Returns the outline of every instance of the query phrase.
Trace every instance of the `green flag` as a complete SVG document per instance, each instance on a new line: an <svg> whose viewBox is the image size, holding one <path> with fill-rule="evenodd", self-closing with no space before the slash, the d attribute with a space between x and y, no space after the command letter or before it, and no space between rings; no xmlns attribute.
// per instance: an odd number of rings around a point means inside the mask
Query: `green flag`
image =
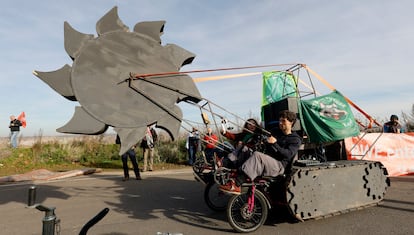
<svg viewBox="0 0 414 235"><path fill-rule="evenodd" d="M329 142L343 139L347 137L356 136L359 134L359 128L348 104L344 97L336 90L332 92L332 93L309 100L301 100L302 124L311 143L318 143Z"/></svg>
<svg viewBox="0 0 414 235"><path fill-rule="evenodd" d="M279 101L287 97L297 97L297 86L295 78L293 74L283 71L272 71L268 72L262 72L263 80L262 105L262 106Z"/></svg>

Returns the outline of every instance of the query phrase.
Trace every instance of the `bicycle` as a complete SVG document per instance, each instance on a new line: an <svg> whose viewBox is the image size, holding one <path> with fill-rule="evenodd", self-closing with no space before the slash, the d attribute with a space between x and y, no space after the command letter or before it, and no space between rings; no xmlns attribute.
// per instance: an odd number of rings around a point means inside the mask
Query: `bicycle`
<svg viewBox="0 0 414 235"><path fill-rule="evenodd" d="M218 166L217 162L221 157L214 153L213 160L212 162L208 162L205 155L202 150L197 156L195 163L193 165L193 170L196 180L205 184L204 195L203 193L204 200L207 206L211 209L215 211L225 211L228 202L231 196L223 192L219 188L219 186L227 182L228 173L227 168L219 167Z"/></svg>

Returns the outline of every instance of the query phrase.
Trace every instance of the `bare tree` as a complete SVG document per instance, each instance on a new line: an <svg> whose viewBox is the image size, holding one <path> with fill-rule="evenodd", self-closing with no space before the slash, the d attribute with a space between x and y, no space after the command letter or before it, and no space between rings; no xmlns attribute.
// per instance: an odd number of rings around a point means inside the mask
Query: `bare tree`
<svg viewBox="0 0 414 235"><path fill-rule="evenodd" d="M409 132L413 132L414 130L414 105L413 103L411 110L411 114L407 114L403 112L402 113L402 117L405 124L406 130L404 131Z"/></svg>

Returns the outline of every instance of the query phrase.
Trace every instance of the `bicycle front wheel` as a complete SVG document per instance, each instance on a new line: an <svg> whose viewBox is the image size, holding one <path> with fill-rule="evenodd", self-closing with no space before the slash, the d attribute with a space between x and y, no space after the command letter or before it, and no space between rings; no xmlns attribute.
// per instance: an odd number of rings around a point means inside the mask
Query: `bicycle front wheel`
<svg viewBox="0 0 414 235"><path fill-rule="evenodd" d="M232 228L238 232L242 232L247 233L255 231L261 226L263 225L267 218L268 212L268 207L267 200L263 194L263 193L256 189L254 196L254 201L253 208L249 208L248 198L250 197L250 192L234 196L230 198L227 208L227 217L230 224Z"/></svg>

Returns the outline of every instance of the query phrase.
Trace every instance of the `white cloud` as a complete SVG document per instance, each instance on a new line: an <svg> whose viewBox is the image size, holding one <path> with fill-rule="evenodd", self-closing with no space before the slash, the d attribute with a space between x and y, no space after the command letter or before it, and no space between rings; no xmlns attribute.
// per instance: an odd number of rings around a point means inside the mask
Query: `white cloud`
<svg viewBox="0 0 414 235"><path fill-rule="evenodd" d="M395 2L385 0L375 1L272 1L268 0L258 1L240 0L236 4L232 1L153 0L143 1L97 1L58 1L46 0L42 1L7 1L0 10L0 43L2 51L0 85L1 98L5 103L0 109L2 114L0 123L8 123L8 114L17 114L25 109L30 111L34 130L50 128L45 134L54 134L54 130L70 119L75 103L67 101L31 74L32 70L51 71L71 62L64 49L63 22L68 21L77 31L96 35L95 24L111 7L118 6L118 13L122 21L132 30L136 22L150 20L167 20L162 39L163 43L174 43L196 54L193 64L186 66L181 70L205 69L298 62L307 64L343 93L374 117L387 117L392 113L400 114L401 110L410 111L414 98L411 91L414 81L410 76L414 36L412 11L414 3L408 0ZM261 82L260 77L203 83L198 84L202 95L243 116L251 111L259 111ZM4 128L0 130L0 136L7 136L8 129ZM196 74L192 77L202 77L210 74Z"/></svg>

